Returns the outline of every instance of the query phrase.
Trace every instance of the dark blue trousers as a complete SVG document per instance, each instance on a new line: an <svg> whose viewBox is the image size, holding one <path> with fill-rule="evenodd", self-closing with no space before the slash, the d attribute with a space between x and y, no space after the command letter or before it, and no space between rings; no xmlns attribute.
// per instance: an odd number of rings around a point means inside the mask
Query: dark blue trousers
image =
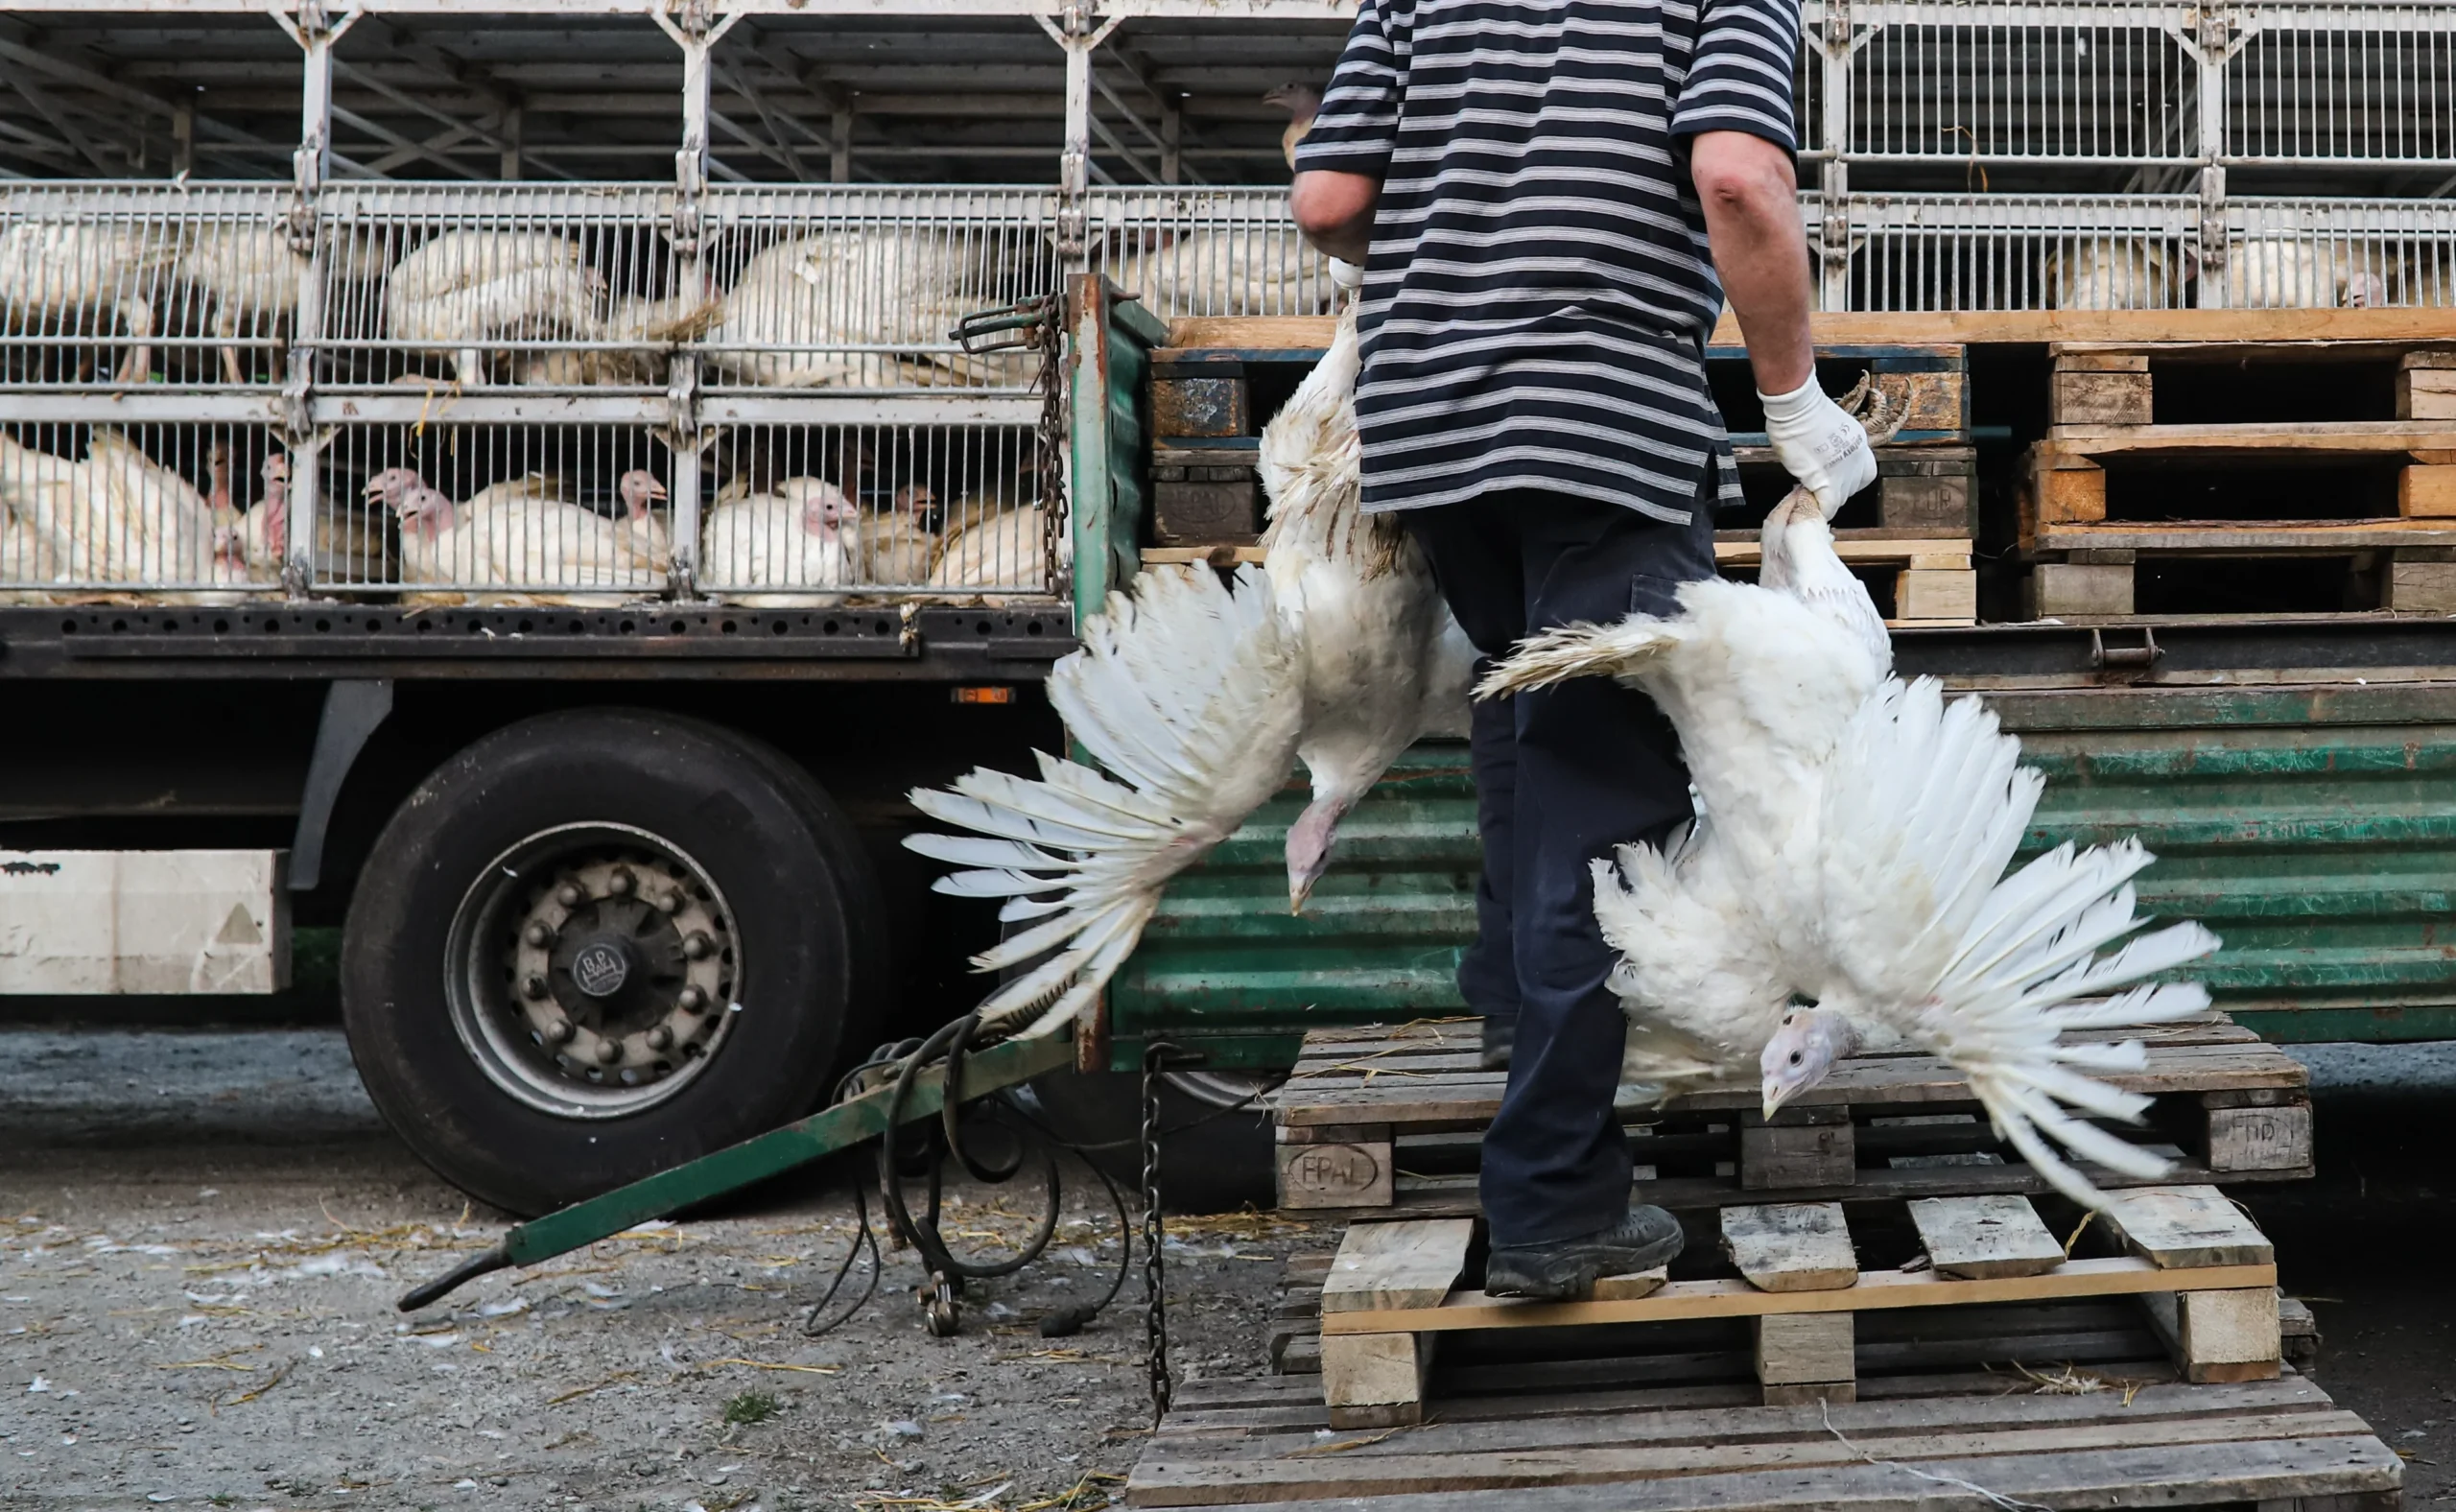
<svg viewBox="0 0 2456 1512"><path fill-rule="evenodd" d="M1460 991L1476 1012L1517 1016L1513 1058L1501 1108L1482 1144L1481 1197L1494 1244L1546 1243L1617 1224L1628 1206L1632 1157L1613 1112L1626 1024L1604 981L1615 960L1593 917L1590 862L1630 840L1661 841L1691 814L1687 772L1674 730L1650 699L1607 678L1587 678L1476 708L1472 745L1486 869L1477 894L1478 936L1459 965ZM1524 634L1572 622L1614 622L1631 611L1674 615L1679 584L1713 574L1712 493L1700 493L1691 526L1666 525L1624 508L1545 492L1511 491L1402 516L1429 557L1449 605L1483 655L1501 657Z"/></svg>

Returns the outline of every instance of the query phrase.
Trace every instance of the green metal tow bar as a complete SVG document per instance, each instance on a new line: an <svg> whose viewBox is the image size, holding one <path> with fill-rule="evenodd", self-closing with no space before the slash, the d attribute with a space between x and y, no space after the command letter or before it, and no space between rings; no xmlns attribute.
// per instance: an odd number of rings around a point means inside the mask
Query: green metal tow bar
<svg viewBox="0 0 2456 1512"><path fill-rule="evenodd" d="M509 1229L499 1242L450 1272L403 1295L397 1305L404 1312L426 1307L475 1277L508 1267L538 1264L649 1221L735 1192L873 1138L886 1130L892 1082L886 1082L792 1123ZM970 1100L1073 1062L1072 1031L1008 1040L966 1056L955 1101ZM947 1100L943 1064L919 1070L903 1104L905 1122L936 1117Z"/></svg>

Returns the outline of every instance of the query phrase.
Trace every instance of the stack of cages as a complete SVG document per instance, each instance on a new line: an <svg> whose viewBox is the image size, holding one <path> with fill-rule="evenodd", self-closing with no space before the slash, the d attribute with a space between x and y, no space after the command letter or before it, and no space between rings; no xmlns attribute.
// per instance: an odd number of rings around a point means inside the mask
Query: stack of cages
<svg viewBox="0 0 2456 1512"><path fill-rule="evenodd" d="M227 604L281 592L282 519L262 490L285 469L283 396L291 334L310 285L308 241L285 189L264 186L16 182L0 191L0 292L8 316L0 333L0 381L8 414L0 424L0 604L127 603Z"/></svg>
<svg viewBox="0 0 2456 1512"><path fill-rule="evenodd" d="M400 594L413 602L599 604L690 596L761 608L819 607L886 596L975 602L1051 595L1063 571L1063 508L1045 508L1040 362L1031 351L965 352L954 333L964 318L1053 290L1049 197L1042 191L718 187L688 207L667 187L523 184L460 187L354 184L330 191L321 223L325 316L313 397L318 499L315 581L327 592Z"/></svg>
<svg viewBox="0 0 2456 1512"><path fill-rule="evenodd" d="M1807 0L1802 123L1836 214L1827 220L1826 306L1857 310L2251 308L2449 304L2448 239L2456 230L2456 9L2412 1L2209 5L2088 0L2006 5L1946 0Z"/></svg>

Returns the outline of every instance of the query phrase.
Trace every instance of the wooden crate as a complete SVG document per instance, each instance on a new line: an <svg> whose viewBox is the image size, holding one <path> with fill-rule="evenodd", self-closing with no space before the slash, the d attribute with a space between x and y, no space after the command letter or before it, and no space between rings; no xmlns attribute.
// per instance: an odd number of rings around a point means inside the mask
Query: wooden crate
<svg viewBox="0 0 2456 1512"><path fill-rule="evenodd" d="M1969 389L1966 347L1961 343L1883 342L1819 343L1816 353L1819 382L1837 394L1865 372L1895 401L1903 423L1889 440L1895 446L1963 445L1969 441ZM1726 394L1742 383L1755 390L1744 345L1711 344L1706 357L1710 375L1725 380ZM1764 433L1736 429L1732 436L1736 447L1762 446Z"/></svg>
<svg viewBox="0 0 2456 1512"><path fill-rule="evenodd" d="M1872 1381L1855 1404L1756 1405L1747 1386L1712 1383L1569 1390L1522 1376L1441 1401L1437 1421L1394 1430L1338 1431L1303 1377L1189 1382L1137 1460L1124 1494L1128 1506L1337 1505L1349 1512L1958 1512L1989 1506L1971 1485L2020 1503L2060 1507L2229 1507L2265 1512L2392 1512L2400 1505L2401 1461L2362 1422L2302 1376L2211 1387L2163 1381L2155 1362L2032 1380L2008 1371L1941 1370Z"/></svg>
<svg viewBox="0 0 2456 1512"><path fill-rule="evenodd" d="M1879 472L1873 501L1863 504L1864 494L1854 500L1835 518L1838 531L1870 525L1919 537L1972 537L1977 528L1976 451L1972 446L1887 444L1875 448ZM1760 475L1777 479L1785 492L1790 484L1769 446L1737 444L1733 455L1745 479Z"/></svg>
<svg viewBox="0 0 2456 1512"><path fill-rule="evenodd" d="M1767 1124L1755 1082L1681 1096L1659 1107L1629 1103L1620 1109L1638 1161L1637 1198L1679 1210L1763 1200L1775 1193L1815 1200L2045 1192L2046 1183L1995 1138L1960 1075L1928 1056L1855 1057ZM1473 1020L1313 1030L1289 1079L1268 1096L1278 1135L1279 1199L1285 1208L1440 1217L1476 1215L1479 1136L1499 1109L1505 1075L1478 1069ZM2298 1062L2219 1014L2138 1031L2149 1051L2147 1069L2108 1078L2157 1099L2149 1123L2131 1137L2171 1148L2179 1163L2168 1180L2227 1182L2304 1178L2313 1172L2307 1074Z"/></svg>
<svg viewBox="0 0 2456 1512"><path fill-rule="evenodd" d="M1719 1264L1700 1279L1670 1280L1665 1269L1597 1280L1592 1301L1540 1302L1494 1298L1467 1283L1480 1265L1476 1219L1360 1220L1349 1226L1320 1290L1320 1359L1324 1396L1333 1428L1380 1428L1423 1420L1430 1364L1442 1340L1461 1334L1746 1320L1752 1372L1768 1403L1855 1398L1857 1322L1873 1313L2137 1298L2183 1379L2201 1383L2272 1378L2282 1368L2274 1254L2266 1238L2213 1187L2141 1188L2117 1194L2114 1209L2061 1241L2025 1197L2001 1195L1916 1199L1905 1205L1918 1251L1898 1267L1862 1269L1861 1249L1876 1247L1837 1202L1729 1206L1718 1212ZM2108 1254L2067 1258L2067 1245L2087 1235ZM1694 1243L1682 1262L1688 1272L1712 1260ZM1861 1212L1861 1223L1902 1216ZM1641 1336L1632 1353L1661 1348Z"/></svg>

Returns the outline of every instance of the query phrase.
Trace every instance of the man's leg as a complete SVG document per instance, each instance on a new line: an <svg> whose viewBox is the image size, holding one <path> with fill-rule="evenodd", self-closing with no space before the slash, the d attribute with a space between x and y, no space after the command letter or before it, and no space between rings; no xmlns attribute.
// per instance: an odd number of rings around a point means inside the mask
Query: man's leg
<svg viewBox="0 0 2456 1512"><path fill-rule="evenodd" d="M1675 732L1650 700L1606 678L1585 678L1516 699L1515 933L1522 1012L1510 1083L1483 1147L1482 1201L1496 1248L1493 1285L1530 1294L1581 1294L1600 1267L1648 1247L1676 1252L1677 1226L1657 1210L1627 1211L1631 1156L1612 1107L1619 1077L1626 1020L1604 982L1616 959L1593 920L1590 862L1627 841L1660 841L1691 813ZM1578 621L1611 622L1633 610L1676 613L1676 586L1712 571L1711 515L1692 527L1665 526L1620 508L1550 495L1523 494L1489 501L1518 520L1529 631Z"/></svg>
<svg viewBox="0 0 2456 1512"><path fill-rule="evenodd" d="M1457 974L1462 996L1481 1017L1481 1062L1486 1070L1502 1069L1510 1065L1518 1018L1519 993L1513 920L1517 743L1514 698L1476 701L1471 708L1471 758L1476 783L1482 868L1476 891L1476 936L1462 955ZM1477 662L1477 681L1492 663L1488 656Z"/></svg>
<svg viewBox="0 0 2456 1512"><path fill-rule="evenodd" d="M1506 1065L1517 1020L1519 996L1513 925L1516 731L1512 698L1471 705L1471 764L1476 791L1483 870L1476 888L1477 935L1461 956L1456 980L1468 1007L1483 1017L1483 1051L1488 1069ZM1519 562L1515 525L1475 502L1405 512L1401 517L1429 559L1454 616L1480 652L1476 678L1495 656L1504 653L1523 633L1523 574Z"/></svg>

